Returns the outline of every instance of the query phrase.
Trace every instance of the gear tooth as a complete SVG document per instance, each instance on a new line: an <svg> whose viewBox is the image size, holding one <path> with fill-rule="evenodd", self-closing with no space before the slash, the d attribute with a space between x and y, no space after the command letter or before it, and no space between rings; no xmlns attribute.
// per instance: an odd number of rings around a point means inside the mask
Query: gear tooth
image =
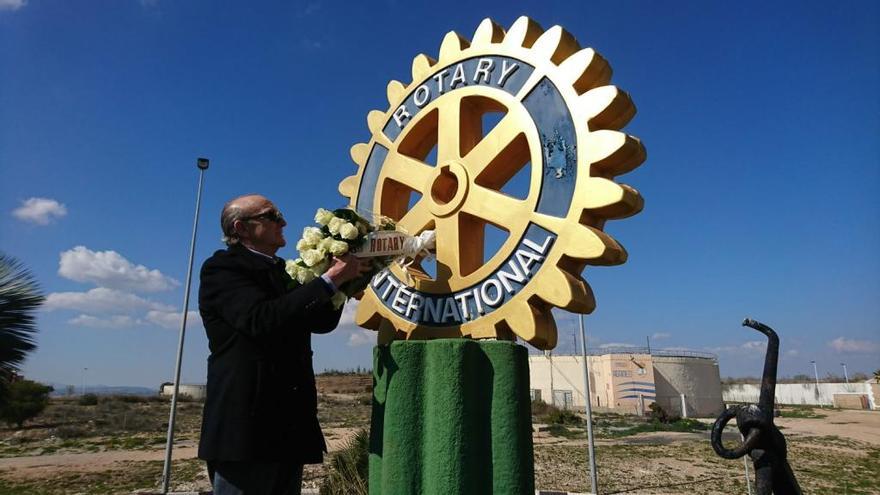
<svg viewBox="0 0 880 495"><path fill-rule="evenodd" d="M592 177L584 181L585 187L584 192L578 195L582 198L582 205L585 210L590 210L591 216L607 219L615 219L630 216L641 211L644 202L638 191L630 186L616 183L610 180L599 177Z"/></svg>
<svg viewBox="0 0 880 495"><path fill-rule="evenodd" d="M526 16L520 16L513 24L506 34L504 40L504 45L512 47L521 47L530 48L543 32L543 28L536 22Z"/></svg>
<svg viewBox="0 0 880 495"><path fill-rule="evenodd" d="M574 37L560 26L557 25L552 27L541 35L535 42L532 48L540 57L548 58L558 65L571 55L579 50L580 46Z"/></svg>
<svg viewBox="0 0 880 495"><path fill-rule="evenodd" d="M367 119L368 126L370 130L374 135L382 132L385 119L385 112L378 110L373 110L369 112Z"/></svg>
<svg viewBox="0 0 880 495"><path fill-rule="evenodd" d="M406 89L404 85L399 81L395 80L391 80L388 84L386 90L389 105L393 106L401 100L405 94Z"/></svg>
<svg viewBox="0 0 880 495"><path fill-rule="evenodd" d="M625 126L635 114L636 110L629 95L615 86L609 85L592 89L580 96L577 105L579 110L583 113L582 118L587 118L590 130L605 129L619 129Z"/></svg>
<svg viewBox="0 0 880 495"><path fill-rule="evenodd" d="M565 59L559 66L561 74L561 80L569 82L579 95L593 88L606 85L610 82L612 71L606 60L591 48L584 48Z"/></svg>
<svg viewBox="0 0 880 495"><path fill-rule="evenodd" d="M430 73L431 67L437 63L434 59L424 54L419 54L413 59L411 72L414 83L420 81Z"/></svg>
<svg viewBox="0 0 880 495"><path fill-rule="evenodd" d="M361 166L365 164L369 154L369 147L368 143L357 143L350 148L350 156L354 162Z"/></svg>
<svg viewBox="0 0 880 495"><path fill-rule="evenodd" d="M355 314L354 323L360 327L377 330L381 324L384 320L379 312L378 303L375 295L370 288L368 289L358 304Z"/></svg>
<svg viewBox="0 0 880 495"><path fill-rule="evenodd" d="M536 301L535 305L530 302L508 302L509 309L504 320L498 324L500 334L507 330L540 349L552 349L556 344L556 325L549 308L541 308L536 306L542 303Z"/></svg>
<svg viewBox="0 0 880 495"><path fill-rule="evenodd" d="M588 313L595 309L591 291L585 281L578 276L572 275L560 268L554 267L543 274L541 280L543 289L538 293L538 297L549 304L572 312L583 313Z"/></svg>
<svg viewBox="0 0 880 495"><path fill-rule="evenodd" d="M585 261L591 265L616 265L624 263L627 257L625 249L609 235L598 229L583 224L572 229L569 245L565 252L567 256Z"/></svg>
<svg viewBox="0 0 880 495"><path fill-rule="evenodd" d="M587 142L585 148L586 161L591 164L591 176L611 177L628 172L639 166L646 158L646 151L639 139L619 131L609 130L600 130L588 133Z"/></svg>
<svg viewBox="0 0 880 495"><path fill-rule="evenodd" d="M451 31L446 34L443 40L440 49L439 56L439 60L446 61L454 60L459 53L470 46L468 40L462 37L458 33Z"/></svg>
<svg viewBox="0 0 880 495"><path fill-rule="evenodd" d="M338 190L340 194L352 200L354 199L355 193L357 190L358 177L355 175L353 176L349 176L344 179L339 183Z"/></svg>
<svg viewBox="0 0 880 495"><path fill-rule="evenodd" d="M505 33L502 27L489 18L485 18L479 25L474 34L471 46L476 47L486 47L492 44L501 42L504 38Z"/></svg>

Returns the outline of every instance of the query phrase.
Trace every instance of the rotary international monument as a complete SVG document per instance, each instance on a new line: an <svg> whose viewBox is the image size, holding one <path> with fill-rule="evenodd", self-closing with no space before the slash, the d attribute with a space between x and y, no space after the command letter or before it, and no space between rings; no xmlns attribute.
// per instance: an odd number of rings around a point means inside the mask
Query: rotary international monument
<svg viewBox="0 0 880 495"><path fill-rule="evenodd" d="M589 314L596 307L589 285L580 277L586 265L615 265L626 261L626 251L602 230L606 221L639 213L643 203L637 191L612 179L639 166L647 156L639 140L619 130L636 114L629 95L610 84L611 68L592 48L582 48L572 35L557 25L545 31L528 17L520 17L507 31L489 19L482 21L470 41L452 31L444 37L436 60L423 54L413 58L411 83L389 82L387 89L388 108L368 114L370 139L350 149L358 171L340 183L339 190L359 213L391 217L400 229L414 236L426 230L436 231L436 274L425 271L418 260L410 266L393 265L375 277L359 303L356 324L378 331L379 344L374 351L374 392L370 447L370 494L433 494L534 493L534 478L527 353L519 339L539 349L553 349L558 338L551 308ZM528 192L522 199L501 191L520 170L528 176ZM495 253L486 253L487 224L508 234ZM503 114L493 128L482 128L486 113Z"/></svg>

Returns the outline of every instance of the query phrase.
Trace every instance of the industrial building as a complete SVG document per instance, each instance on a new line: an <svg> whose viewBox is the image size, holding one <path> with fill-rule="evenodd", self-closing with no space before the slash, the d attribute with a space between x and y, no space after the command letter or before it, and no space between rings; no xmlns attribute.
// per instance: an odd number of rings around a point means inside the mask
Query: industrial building
<svg viewBox="0 0 880 495"><path fill-rule="evenodd" d="M693 351L665 350L627 347L601 350L587 356L589 368L591 405L593 410L633 414L645 414L654 401L668 412L685 417L702 417L717 416L723 409L722 390L717 358L714 354ZM533 398L564 408L581 408L585 407L583 358L579 355L546 354L529 356L531 393Z"/></svg>
<svg viewBox="0 0 880 495"><path fill-rule="evenodd" d="M178 397L187 397L193 400L204 400L206 396L206 384L180 384L178 391ZM159 394L163 396L171 397L173 394L174 384L170 382L165 382L160 387Z"/></svg>

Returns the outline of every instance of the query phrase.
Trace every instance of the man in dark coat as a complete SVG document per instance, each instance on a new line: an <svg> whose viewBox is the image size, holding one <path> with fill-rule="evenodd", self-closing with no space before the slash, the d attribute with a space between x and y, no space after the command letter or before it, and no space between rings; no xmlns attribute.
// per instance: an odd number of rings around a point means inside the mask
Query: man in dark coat
<svg viewBox="0 0 880 495"><path fill-rule="evenodd" d="M303 464L320 463L326 448L317 417L317 395L312 364L311 333L327 333L336 327L342 311L333 309L330 299L341 283L358 276L369 267L350 255L337 258L323 276L293 290L287 288L291 279L284 270L284 261L274 255L286 242L282 232L286 223L277 208L266 198L258 195L238 197L226 204L221 215L221 225L228 248L218 251L203 264L200 276L199 307L209 343L207 391L198 456L207 461L215 494L299 494Z"/></svg>

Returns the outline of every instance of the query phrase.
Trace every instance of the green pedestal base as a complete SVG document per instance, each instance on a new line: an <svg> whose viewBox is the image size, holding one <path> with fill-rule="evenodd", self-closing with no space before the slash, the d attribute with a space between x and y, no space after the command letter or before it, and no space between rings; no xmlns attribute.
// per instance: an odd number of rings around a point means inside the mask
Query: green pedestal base
<svg viewBox="0 0 880 495"><path fill-rule="evenodd" d="M491 494L534 494L534 471L529 388L528 356L525 348L512 342L457 339L442 339L427 341L399 341L374 348L374 391L370 438L369 487L371 495L426 494L458 495Z"/></svg>

